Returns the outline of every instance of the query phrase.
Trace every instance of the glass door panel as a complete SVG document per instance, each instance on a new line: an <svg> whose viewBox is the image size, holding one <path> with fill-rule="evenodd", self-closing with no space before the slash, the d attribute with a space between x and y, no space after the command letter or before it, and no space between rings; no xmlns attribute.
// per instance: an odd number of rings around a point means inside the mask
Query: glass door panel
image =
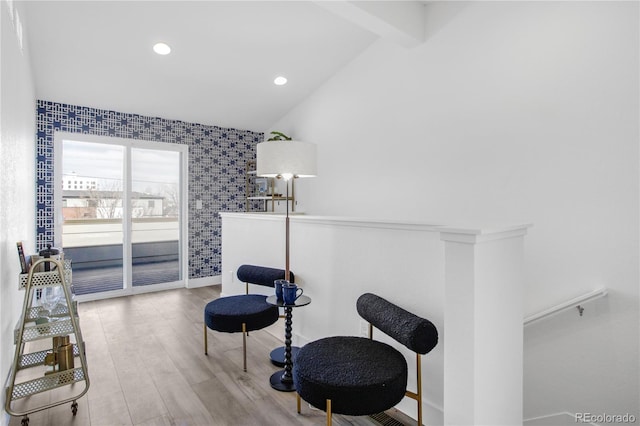
<svg viewBox="0 0 640 426"><path fill-rule="evenodd" d="M182 276L180 254L180 152L137 148L131 148L131 194L130 198L131 222L132 283L133 287L173 282L180 280Z"/></svg>
<svg viewBox="0 0 640 426"><path fill-rule="evenodd" d="M78 295L123 289L123 245L125 241L123 222L124 165L125 151L123 146L64 140L62 160L62 245L66 258L72 259L74 291Z"/></svg>

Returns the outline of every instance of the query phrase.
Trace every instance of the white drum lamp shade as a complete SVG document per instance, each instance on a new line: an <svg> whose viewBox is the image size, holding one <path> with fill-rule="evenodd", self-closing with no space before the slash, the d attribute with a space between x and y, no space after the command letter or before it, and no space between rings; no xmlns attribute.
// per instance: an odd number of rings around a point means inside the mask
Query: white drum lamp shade
<svg viewBox="0 0 640 426"><path fill-rule="evenodd" d="M317 150L315 144L307 142L289 140L287 141L268 141L257 144L257 162L256 175L264 177L280 177L286 180L293 178L313 177L317 175L317 168L316 164Z"/></svg>

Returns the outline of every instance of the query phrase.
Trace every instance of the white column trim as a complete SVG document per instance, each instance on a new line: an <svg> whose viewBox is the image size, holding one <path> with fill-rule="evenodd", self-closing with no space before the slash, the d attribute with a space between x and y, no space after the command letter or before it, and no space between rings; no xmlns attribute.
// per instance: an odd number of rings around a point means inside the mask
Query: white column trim
<svg viewBox="0 0 640 426"><path fill-rule="evenodd" d="M523 329L522 325L523 309L523 278L524 236L531 225L518 225L491 229L446 227L442 229L440 236L445 245L444 369L444 425L509 425L522 424L523 406Z"/></svg>

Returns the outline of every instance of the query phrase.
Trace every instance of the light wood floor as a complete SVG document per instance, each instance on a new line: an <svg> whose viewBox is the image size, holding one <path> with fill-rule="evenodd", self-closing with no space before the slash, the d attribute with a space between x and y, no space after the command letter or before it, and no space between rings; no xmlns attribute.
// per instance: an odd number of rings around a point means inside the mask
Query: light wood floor
<svg viewBox="0 0 640 426"><path fill-rule="evenodd" d="M79 305L81 331L85 340L90 382L89 392L78 400L78 414L73 418L69 403L29 415L30 426L47 425L57 426L174 425L325 425L325 413L311 408L303 402L302 415L296 413L295 393L279 392L269 386L269 376L280 368L269 363L268 354L274 348L282 345L282 320L268 329L250 333L248 340L248 372L242 372L242 337L240 333L232 334L209 331L209 356L203 354L203 310L206 303L219 296L220 286L192 289L179 289L83 303ZM334 416L334 425L377 425L381 424L367 417ZM403 424L414 424L411 419L394 410L388 413ZM34 396L45 402L57 397L54 391ZM13 417L9 425L20 425L20 418Z"/></svg>

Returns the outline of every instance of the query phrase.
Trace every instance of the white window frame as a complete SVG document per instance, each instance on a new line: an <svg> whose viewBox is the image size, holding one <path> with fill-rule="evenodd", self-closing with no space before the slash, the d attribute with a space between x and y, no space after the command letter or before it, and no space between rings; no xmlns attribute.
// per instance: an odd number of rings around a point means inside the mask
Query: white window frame
<svg viewBox="0 0 640 426"><path fill-rule="evenodd" d="M125 148L124 167L125 196L123 198L123 232L124 236L123 247L123 289L76 296L76 300L80 302L169 289L176 288L189 287L188 282L188 179L189 149L188 145L105 136L56 131L54 135L54 246L61 247L62 243L63 218L62 211L62 157L63 141L67 140L121 146ZM179 247L180 255L181 279L174 282L132 287L131 252L131 212L130 203L132 190L130 177L131 167L131 152L132 148L166 150L180 153L180 225L179 229L180 239Z"/></svg>

